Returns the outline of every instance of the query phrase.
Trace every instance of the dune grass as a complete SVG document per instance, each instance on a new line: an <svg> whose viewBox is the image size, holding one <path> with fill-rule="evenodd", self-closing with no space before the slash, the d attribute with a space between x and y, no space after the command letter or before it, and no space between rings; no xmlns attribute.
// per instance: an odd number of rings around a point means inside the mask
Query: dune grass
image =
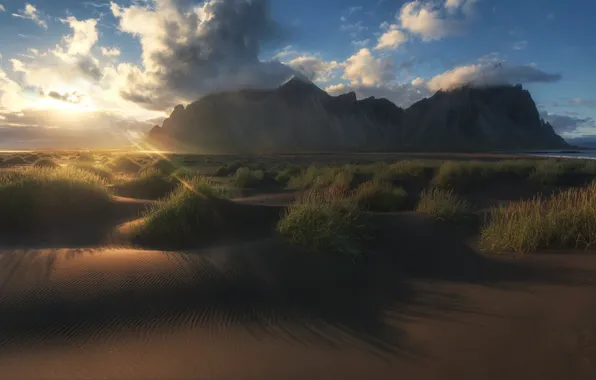
<svg viewBox="0 0 596 380"><path fill-rule="evenodd" d="M22 157L17 155L18 156L13 156L5 157L2 161L1 163L3 167L22 166L30 164L29 162Z"/></svg>
<svg viewBox="0 0 596 380"><path fill-rule="evenodd" d="M41 226L58 225L65 223L80 223L82 218L88 221L100 214L111 201L111 197L104 181L94 174L72 168L41 168L29 167L18 169L6 169L0 171L0 224L3 230L25 230Z"/></svg>
<svg viewBox="0 0 596 380"><path fill-rule="evenodd" d="M346 186L351 187L354 177L356 167L349 165L341 167L320 167L312 165L289 179L287 186L290 189L299 189L322 188L329 186Z"/></svg>
<svg viewBox="0 0 596 380"><path fill-rule="evenodd" d="M86 171L94 174L106 181L111 181L113 177L112 173L108 168L103 165L94 165L93 163L84 161L82 162L77 162L69 165L79 170Z"/></svg>
<svg viewBox="0 0 596 380"><path fill-rule="evenodd" d="M238 188L251 188L256 187L264 180L265 176L264 172L261 170L252 170L247 167L239 167L235 173L232 181L232 185Z"/></svg>
<svg viewBox="0 0 596 380"><path fill-rule="evenodd" d="M33 165L34 167L41 168L57 168L61 166L53 160L49 158L41 158L36 161Z"/></svg>
<svg viewBox="0 0 596 380"><path fill-rule="evenodd" d="M480 246L487 251L498 251L533 252L543 249L587 248L596 243L596 182L586 187L568 190L555 195L549 198L540 196L530 200L517 202L493 208L486 222L481 231Z"/></svg>
<svg viewBox="0 0 596 380"><path fill-rule="evenodd" d="M172 160L164 158L161 158L149 164L144 168L151 168L163 174L170 175L178 169L179 165L178 165Z"/></svg>
<svg viewBox="0 0 596 380"><path fill-rule="evenodd" d="M170 176L167 176L154 169L144 169L139 176L139 177L120 183L115 184L113 188L115 194L120 196L134 198L155 200L165 197L170 193L176 189L179 183L176 179Z"/></svg>
<svg viewBox="0 0 596 380"><path fill-rule="evenodd" d="M114 158L106 165L110 168L115 172L132 173L137 173L142 169L141 165L128 156L124 155Z"/></svg>
<svg viewBox="0 0 596 380"><path fill-rule="evenodd" d="M358 206L366 210L381 212L387 212L403 210L406 207L408 199L408 195L403 188L394 186L389 183L377 180L373 180L362 183L354 192L353 198Z"/></svg>
<svg viewBox="0 0 596 380"><path fill-rule="evenodd" d="M359 207L341 189L332 187L323 189L309 190L286 208L277 226L278 233L287 238L291 242L305 247L315 252L334 253L345 255L354 259L362 255L361 243L360 239L366 234L366 227Z"/></svg>
<svg viewBox="0 0 596 380"><path fill-rule="evenodd" d="M440 220L449 221L460 221L466 218L469 214L470 208L467 202L459 198L451 189L432 188L423 191L420 196L420 199L416 209L418 211L429 214Z"/></svg>
<svg viewBox="0 0 596 380"><path fill-rule="evenodd" d="M226 190L217 186L212 182L201 177L195 177L190 181L182 184L161 203L155 205L147 211L144 221L132 232L133 240L139 243L160 246L184 247L201 240L211 240L219 235L227 221L222 211L226 202L224 198L227 194Z"/></svg>

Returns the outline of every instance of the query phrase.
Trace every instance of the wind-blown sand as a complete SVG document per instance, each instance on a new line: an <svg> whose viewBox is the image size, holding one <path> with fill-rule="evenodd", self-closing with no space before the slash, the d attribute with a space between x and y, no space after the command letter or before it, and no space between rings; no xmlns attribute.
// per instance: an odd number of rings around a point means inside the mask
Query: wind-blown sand
<svg viewBox="0 0 596 380"><path fill-rule="evenodd" d="M596 377L596 257L582 254L548 255L496 260L477 255L458 232L432 222L417 213L375 216L385 221L383 252L356 266L341 264L326 256L313 256L272 237L244 243L230 243L191 252L165 252L118 248L5 248L0 253L0 378L5 379L386 379L591 379Z"/></svg>

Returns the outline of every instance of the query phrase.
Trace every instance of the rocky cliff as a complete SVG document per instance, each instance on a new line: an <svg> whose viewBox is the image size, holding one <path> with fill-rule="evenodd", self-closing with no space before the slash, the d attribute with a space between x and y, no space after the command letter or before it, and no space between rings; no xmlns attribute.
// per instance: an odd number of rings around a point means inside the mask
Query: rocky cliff
<svg viewBox="0 0 596 380"><path fill-rule="evenodd" d="M148 135L153 142L170 147L184 146L207 152L292 151L371 151L426 150L462 151L563 148L568 146L554 131L549 124L540 119L536 106L529 93L520 86L507 86L484 88L466 87L447 92L438 92L431 97L420 101L405 110L385 99L370 98L358 100L353 92L333 97L312 83L294 78L274 90L247 90L209 95L187 106L178 105L161 127L155 126Z"/></svg>

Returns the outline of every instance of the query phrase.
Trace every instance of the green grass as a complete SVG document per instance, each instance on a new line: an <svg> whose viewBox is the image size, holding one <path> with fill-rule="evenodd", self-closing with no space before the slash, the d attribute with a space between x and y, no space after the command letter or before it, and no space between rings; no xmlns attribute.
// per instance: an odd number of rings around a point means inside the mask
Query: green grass
<svg viewBox="0 0 596 380"><path fill-rule="evenodd" d="M0 171L0 225L4 231L11 230L25 230L42 226L59 225L63 223L80 223L81 219L91 221L103 212L111 201L111 197L104 181L94 174L71 168L37 168L30 167L19 169L6 169Z"/></svg>
<svg viewBox="0 0 596 380"><path fill-rule="evenodd" d="M102 165L95 165L90 162L76 162L69 165L70 166L79 170L80 170L92 173L98 176L102 179L106 181L112 181L113 176L110 170L106 167Z"/></svg>
<svg viewBox="0 0 596 380"><path fill-rule="evenodd" d="M161 158L156 161L148 165L147 168L152 168L162 173L163 174L170 175L175 172L178 168L179 164L178 166L174 161L165 158Z"/></svg>
<svg viewBox="0 0 596 380"><path fill-rule="evenodd" d="M252 170L247 167L240 167L235 173L232 181L232 185L238 188L251 188L256 187L264 180L265 176L263 170Z"/></svg>
<svg viewBox="0 0 596 380"><path fill-rule="evenodd" d="M373 180L361 184L354 192L353 198L359 207L367 210L381 212L386 212L402 210L406 207L408 199L408 195L403 188L394 186L389 183L377 180Z"/></svg>
<svg viewBox="0 0 596 380"><path fill-rule="evenodd" d="M402 160L388 165L386 164L378 163L371 165L371 170L374 176L374 179L381 180L387 180L398 177L401 178L412 178L423 179L429 172L433 172L438 169L440 163L435 161L419 160Z"/></svg>
<svg viewBox="0 0 596 380"><path fill-rule="evenodd" d="M125 155L119 156L111 160L107 165L110 168L115 172L132 173L138 173L142 168L140 164L135 161L131 158Z"/></svg>
<svg viewBox="0 0 596 380"><path fill-rule="evenodd" d="M24 157L18 156L8 156L10 157L5 157L0 164L4 167L19 166L27 165L30 163L23 158Z"/></svg>
<svg viewBox="0 0 596 380"><path fill-rule="evenodd" d="M120 196L134 198L156 200L164 197L176 189L179 183L175 178L163 175L162 173L153 169L145 169L138 178L114 185L113 189L115 194Z"/></svg>
<svg viewBox="0 0 596 380"><path fill-rule="evenodd" d="M57 168L61 166L53 160L49 158L41 158L36 161L33 165L34 167L41 168Z"/></svg>
<svg viewBox="0 0 596 380"><path fill-rule="evenodd" d="M360 238L366 233L366 229L361 212L355 202L349 200L349 196L336 188L318 189L309 191L288 206L285 211L277 226L277 231L291 242L305 247L315 252L336 253L342 254L352 258L355 258L363 254Z"/></svg>
<svg viewBox="0 0 596 380"><path fill-rule="evenodd" d="M334 186L351 187L354 179L355 171L355 166L347 165L343 167L320 167L312 165L306 169L291 178L288 182L287 187L291 189L299 189L322 188L329 186Z"/></svg>
<svg viewBox="0 0 596 380"><path fill-rule="evenodd" d="M464 219L469 215L470 209L468 203L457 196L452 189L447 190L439 188L425 189L421 194L420 199L418 204L416 210L422 212L429 214L440 220L449 221L460 221Z"/></svg>
<svg viewBox="0 0 596 380"><path fill-rule="evenodd" d="M183 247L202 240L211 240L220 234L227 221L222 210L227 202L223 198L226 194L225 190L216 186L212 182L197 176L189 182L180 185L164 202L157 204L147 211L145 220L132 232L133 239L142 244Z"/></svg>
<svg viewBox="0 0 596 380"><path fill-rule="evenodd" d="M487 251L503 251L532 252L543 249L587 248L596 243L596 182L586 187L568 190L551 197L537 197L531 200L517 202L493 208L481 232L480 244L481 248Z"/></svg>
<svg viewBox="0 0 596 380"><path fill-rule="evenodd" d="M89 152L80 152L76 155L75 159L76 161L83 162L95 162L95 158L93 154Z"/></svg>

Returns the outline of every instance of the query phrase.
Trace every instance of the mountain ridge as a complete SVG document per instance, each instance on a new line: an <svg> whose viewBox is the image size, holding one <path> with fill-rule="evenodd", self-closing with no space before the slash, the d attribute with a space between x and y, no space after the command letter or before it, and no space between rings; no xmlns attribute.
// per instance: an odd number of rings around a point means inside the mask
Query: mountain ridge
<svg viewBox="0 0 596 380"><path fill-rule="evenodd" d="M477 88L468 86L449 91L440 91L404 109L384 98L371 97L358 100L353 91L333 97L310 81L295 77L273 90L243 90L210 94L186 106L178 105L160 127L156 125L149 133L149 140L159 146L171 148L182 147L217 153L281 151L471 151L568 148L568 144L556 134L551 125L541 119L530 93L520 85Z"/></svg>

